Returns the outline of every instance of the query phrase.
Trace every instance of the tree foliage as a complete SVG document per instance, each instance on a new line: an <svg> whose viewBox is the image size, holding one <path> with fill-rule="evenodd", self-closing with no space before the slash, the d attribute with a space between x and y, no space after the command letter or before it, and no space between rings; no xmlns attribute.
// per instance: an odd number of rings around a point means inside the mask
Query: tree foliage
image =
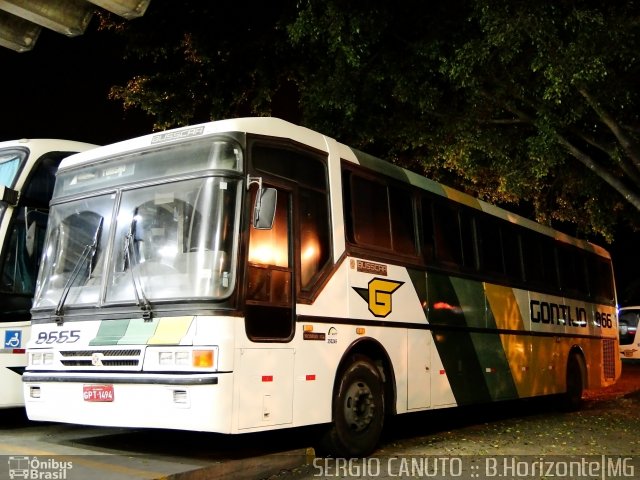
<svg viewBox="0 0 640 480"><path fill-rule="evenodd" d="M197 0L186 0L178 3L170 0L154 0L144 16L134 21L124 21L106 13L101 20L100 29L113 32L127 39L126 59L133 74L126 84L111 87L110 97L123 103L125 108L140 108L155 118L155 128L162 129L225 117L248 115L268 115L272 113L273 96L278 94L281 85L287 85L287 69L282 66L291 59L289 50L285 58L282 51L287 45L287 33L283 26L287 18L284 12L270 7L267 2L256 2L249 8L242 2L204 2Z"/></svg>
<svg viewBox="0 0 640 480"><path fill-rule="evenodd" d="M282 114L352 145L451 184L496 203L510 204L544 222L571 222L582 233L597 233L609 239L617 222L640 225L640 148L639 95L640 7L629 1L563 0L457 0L425 2L421 0L390 2L386 0L305 0L281 2L276 7L253 1L252 6L185 1L178 12L173 2L155 0L142 21L123 24L105 23L124 32L130 38L131 56L139 61L139 72L126 85L113 88L112 96L155 115L159 128L228 116ZM281 106L296 103L298 115Z"/></svg>

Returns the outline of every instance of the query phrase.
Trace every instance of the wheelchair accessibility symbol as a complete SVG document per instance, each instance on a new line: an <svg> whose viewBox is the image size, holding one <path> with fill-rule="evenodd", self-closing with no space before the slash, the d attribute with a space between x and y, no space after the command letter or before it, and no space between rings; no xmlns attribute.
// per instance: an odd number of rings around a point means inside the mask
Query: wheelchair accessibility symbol
<svg viewBox="0 0 640 480"><path fill-rule="evenodd" d="M22 330L5 330L4 344L4 348L20 348L22 344Z"/></svg>

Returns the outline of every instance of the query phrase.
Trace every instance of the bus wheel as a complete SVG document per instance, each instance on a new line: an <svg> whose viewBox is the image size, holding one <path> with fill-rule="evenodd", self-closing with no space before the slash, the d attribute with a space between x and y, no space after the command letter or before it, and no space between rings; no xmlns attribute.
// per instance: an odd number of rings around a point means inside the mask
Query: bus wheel
<svg viewBox="0 0 640 480"><path fill-rule="evenodd" d="M566 380L566 391L562 399L562 408L566 411L577 411L582 405L582 399L584 388L585 367L582 358L576 353L570 355L567 363Z"/></svg>
<svg viewBox="0 0 640 480"><path fill-rule="evenodd" d="M356 355L342 373L336 394L333 400L333 423L322 439L320 450L337 457L358 457L365 456L373 452L379 440L383 427L385 415L383 384L381 374L374 364L366 357Z"/></svg>

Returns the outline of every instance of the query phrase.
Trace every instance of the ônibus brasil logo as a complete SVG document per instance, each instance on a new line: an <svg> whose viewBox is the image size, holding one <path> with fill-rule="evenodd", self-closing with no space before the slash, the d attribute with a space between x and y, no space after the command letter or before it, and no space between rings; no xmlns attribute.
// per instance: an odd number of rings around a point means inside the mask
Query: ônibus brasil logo
<svg viewBox="0 0 640 480"><path fill-rule="evenodd" d="M8 458L9 476L10 480L22 478L32 480L66 480L68 470L72 470L73 466L71 461L61 461L53 458L41 459L37 457L19 456L11 456Z"/></svg>

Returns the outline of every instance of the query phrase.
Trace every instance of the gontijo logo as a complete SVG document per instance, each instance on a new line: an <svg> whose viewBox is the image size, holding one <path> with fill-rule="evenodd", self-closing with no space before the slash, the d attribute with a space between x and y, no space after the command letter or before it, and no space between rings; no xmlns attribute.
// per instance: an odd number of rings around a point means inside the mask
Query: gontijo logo
<svg viewBox="0 0 640 480"><path fill-rule="evenodd" d="M389 315L392 311L392 294L402 286L405 282L401 282L377 277L368 282L368 288L352 287L364 300L368 302L368 309L374 316L383 318Z"/></svg>

